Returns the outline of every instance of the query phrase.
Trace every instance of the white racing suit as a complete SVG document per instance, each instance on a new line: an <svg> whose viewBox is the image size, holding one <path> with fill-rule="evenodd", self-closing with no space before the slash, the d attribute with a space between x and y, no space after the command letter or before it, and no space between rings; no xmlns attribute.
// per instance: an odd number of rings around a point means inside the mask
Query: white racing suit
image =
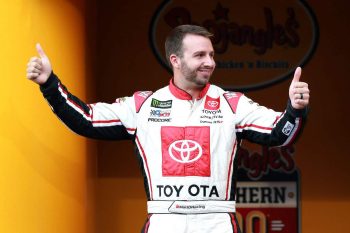
<svg viewBox="0 0 350 233"><path fill-rule="evenodd" d="M260 106L241 93L235 92L227 92L214 85L207 84L201 93L199 98L195 100L186 92L176 87L171 80L169 85L154 92L137 92L131 97L118 98L113 104L104 103L86 104L68 92L52 72L46 83L40 88L56 115L71 129L78 134L92 138L117 140L126 139L133 140L137 148L137 154L144 179L145 188L148 200L148 218L142 230L145 233L235 233L240 232L235 213L236 170L235 155L243 138L256 143L273 146L290 144L295 140L301 129L306 115L306 110L296 110L288 103L286 111L282 113Z"/></svg>

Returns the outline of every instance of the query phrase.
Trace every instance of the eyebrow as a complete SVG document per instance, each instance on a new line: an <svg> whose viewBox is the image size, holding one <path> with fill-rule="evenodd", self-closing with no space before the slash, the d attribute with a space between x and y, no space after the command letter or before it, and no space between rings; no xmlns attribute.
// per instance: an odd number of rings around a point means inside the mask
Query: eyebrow
<svg viewBox="0 0 350 233"><path fill-rule="evenodd" d="M193 55L197 55L202 53L206 53L208 52L201 50L203 51L197 51L193 53ZM214 51L210 51L209 54L214 54L215 52Z"/></svg>

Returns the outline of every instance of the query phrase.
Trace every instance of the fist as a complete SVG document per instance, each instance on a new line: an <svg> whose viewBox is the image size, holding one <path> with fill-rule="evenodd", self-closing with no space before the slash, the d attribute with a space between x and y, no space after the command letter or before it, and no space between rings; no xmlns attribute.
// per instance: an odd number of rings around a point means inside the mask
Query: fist
<svg viewBox="0 0 350 233"><path fill-rule="evenodd" d="M48 58L41 47L40 44L36 44L36 48L39 55L39 57L31 57L27 65L27 75L26 75L28 79L40 85L45 83L47 80L52 71L52 68L50 62Z"/></svg>
<svg viewBox="0 0 350 233"><path fill-rule="evenodd" d="M299 67L295 70L294 76L289 89L289 97L291 101L291 103L294 109L304 109L309 103L310 95L310 91L307 83L303 82L300 81L301 73L302 69Z"/></svg>

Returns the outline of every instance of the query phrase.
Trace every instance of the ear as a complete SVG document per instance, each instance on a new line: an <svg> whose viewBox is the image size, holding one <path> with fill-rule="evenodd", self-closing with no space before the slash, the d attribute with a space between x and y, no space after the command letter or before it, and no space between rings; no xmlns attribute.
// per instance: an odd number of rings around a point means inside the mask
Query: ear
<svg viewBox="0 0 350 233"><path fill-rule="evenodd" d="M174 69L179 69L180 67L181 62L179 57L174 54L171 54L170 57L170 61Z"/></svg>

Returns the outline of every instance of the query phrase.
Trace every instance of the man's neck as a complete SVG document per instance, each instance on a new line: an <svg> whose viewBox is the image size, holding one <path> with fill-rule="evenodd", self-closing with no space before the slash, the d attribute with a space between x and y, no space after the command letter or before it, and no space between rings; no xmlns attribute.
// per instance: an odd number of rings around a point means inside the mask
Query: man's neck
<svg viewBox="0 0 350 233"><path fill-rule="evenodd" d="M203 90L204 86L200 86L200 87L186 81L182 81L186 79L182 79L174 77L174 82L175 86L176 86L186 92L192 96L192 99L198 99L200 96L201 91Z"/></svg>

